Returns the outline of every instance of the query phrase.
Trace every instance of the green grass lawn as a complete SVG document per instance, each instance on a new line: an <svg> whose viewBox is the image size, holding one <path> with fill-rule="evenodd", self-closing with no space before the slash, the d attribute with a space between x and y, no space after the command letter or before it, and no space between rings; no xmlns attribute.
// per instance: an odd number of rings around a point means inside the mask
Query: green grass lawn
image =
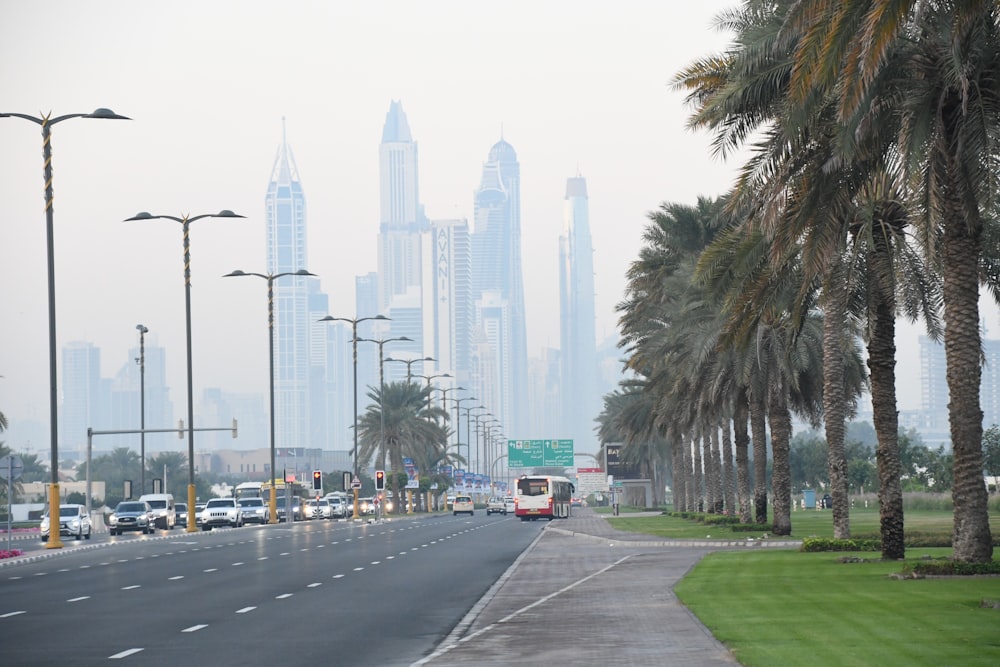
<svg viewBox="0 0 1000 667"><path fill-rule="evenodd" d="M836 667L901 665L956 666L1000 665L1000 609L982 607L983 600L1000 601L1000 577L948 578L895 580L888 576L901 570L899 562L838 563L843 554L753 550L715 553L702 560L675 588L678 597L745 666L803 665ZM910 557L948 555L949 549L914 549ZM878 554L852 554L864 558L877 558Z"/></svg>
<svg viewBox="0 0 1000 667"><path fill-rule="evenodd" d="M621 530L677 539L724 539L729 540L749 537L760 538L764 533L733 532L728 526L722 525L711 526L686 519L668 516L628 517L624 507L619 517L609 518L610 524ZM792 539L801 539L805 537L833 537L832 512L828 510L798 510L791 514ZM904 517L906 531L917 533L939 533L949 536L953 529L953 516L951 512L934 510L906 510ZM855 508L850 511L851 534L856 537L863 535L878 536L880 528L878 510L874 508ZM990 518L991 530L994 538L1000 537L1000 514L993 514Z"/></svg>
<svg viewBox="0 0 1000 667"><path fill-rule="evenodd" d="M675 588L678 597L747 667L796 666L836 667L905 665L943 667L1000 665L1000 608L1000 577L962 577L896 580L889 575L902 572L901 562L880 562L878 553L805 553L794 550L719 551L704 558ZM616 528L668 538L726 539L762 536L755 533L735 533L725 526L712 526L665 515L648 517L615 517L608 520ZM906 532L951 535L953 524L952 512L935 510L909 510L904 513ZM800 510L792 513L792 538L833 536L831 511ZM879 535L879 517L877 508L853 508L850 515L852 535ZM907 560L948 557L952 551L946 548L907 547ZM1000 535L1000 517L990 516L994 538ZM860 563L841 563L840 558L854 556L867 560Z"/></svg>

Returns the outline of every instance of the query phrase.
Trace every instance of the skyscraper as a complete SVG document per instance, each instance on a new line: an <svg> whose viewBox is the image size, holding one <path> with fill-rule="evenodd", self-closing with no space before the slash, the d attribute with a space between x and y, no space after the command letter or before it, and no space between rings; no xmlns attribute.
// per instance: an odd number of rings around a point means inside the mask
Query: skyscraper
<svg viewBox="0 0 1000 667"><path fill-rule="evenodd" d="M420 285L421 274L420 261L420 234L427 226L419 201L417 144L412 138L406 116L399 101L392 101L385 121L379 152L380 190L380 221L378 245L379 309L386 310L394 296L406 294L408 288Z"/></svg>
<svg viewBox="0 0 1000 667"><path fill-rule="evenodd" d="M309 311L308 277L288 276L274 281L275 353L275 432L276 446L310 446L309 390L310 382L309 336L310 332ZM265 200L267 235L267 272L273 274L307 269L306 240L306 202L292 152L286 141L283 119L282 143L277 152Z"/></svg>
<svg viewBox="0 0 1000 667"><path fill-rule="evenodd" d="M102 418L102 409L108 406L110 400L102 400L101 392L100 357L100 349L89 342L75 341L65 345L62 352L62 401L59 425L59 438L60 448L75 454L86 448L88 428L108 429L108 422Z"/></svg>
<svg viewBox="0 0 1000 667"><path fill-rule="evenodd" d="M528 437L527 393L524 389L528 383L527 343L521 252L520 189L520 167L514 148L502 138L491 149L483 168L481 182L474 199L473 272L473 299L490 304L491 314L487 317L476 315L479 322L489 321L502 327L486 334L491 339L501 330L506 331L506 349L496 351L502 358L498 388L476 387L477 396L494 393L507 398L502 406L490 406L511 438ZM501 311L508 320L501 325L494 317ZM500 302L506 303L499 311Z"/></svg>
<svg viewBox="0 0 1000 667"><path fill-rule="evenodd" d="M596 451L596 439L593 432L594 420L601 411L601 397L597 380L597 370L593 249L589 221L589 210L586 180L580 175L568 179L564 204L563 232L559 239L561 376L561 414L562 430L558 438L572 438L582 451Z"/></svg>
<svg viewBox="0 0 1000 667"><path fill-rule="evenodd" d="M424 338L427 344L413 350L415 356L430 356L437 360L437 368L451 373L458 387L469 381L471 336L474 324L474 311L471 295L472 266L469 227L465 219L429 221L429 229L423 236L423 272L422 309ZM394 334L399 334L394 318L393 328Z"/></svg>

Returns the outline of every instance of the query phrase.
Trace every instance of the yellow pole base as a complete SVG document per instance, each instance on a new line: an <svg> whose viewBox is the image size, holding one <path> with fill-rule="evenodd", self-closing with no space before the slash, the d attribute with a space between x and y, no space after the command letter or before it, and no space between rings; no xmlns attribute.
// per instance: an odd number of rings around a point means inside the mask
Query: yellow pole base
<svg viewBox="0 0 1000 667"><path fill-rule="evenodd" d="M186 528L186 532L190 533L197 532L198 528L196 518L196 487L192 484L188 484L188 520Z"/></svg>
<svg viewBox="0 0 1000 667"><path fill-rule="evenodd" d="M45 548L48 549L58 549L64 547L60 534L60 523L59 518L60 496L59 483L50 484L49 495L49 536Z"/></svg>

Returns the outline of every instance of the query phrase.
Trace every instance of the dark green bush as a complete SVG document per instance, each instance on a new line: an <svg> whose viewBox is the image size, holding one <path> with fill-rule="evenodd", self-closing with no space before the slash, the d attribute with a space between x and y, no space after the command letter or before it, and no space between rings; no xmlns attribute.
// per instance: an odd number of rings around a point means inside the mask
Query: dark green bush
<svg viewBox="0 0 1000 667"><path fill-rule="evenodd" d="M881 550L881 544L879 540L861 539L856 538L846 539L808 537L803 539L801 551L806 552L867 551L872 551L876 552Z"/></svg>
<svg viewBox="0 0 1000 667"><path fill-rule="evenodd" d="M931 560L916 562L908 562L903 565L903 573L908 574L931 576L961 576L984 575L1000 575L1000 561L994 560L988 563L968 563L949 560Z"/></svg>

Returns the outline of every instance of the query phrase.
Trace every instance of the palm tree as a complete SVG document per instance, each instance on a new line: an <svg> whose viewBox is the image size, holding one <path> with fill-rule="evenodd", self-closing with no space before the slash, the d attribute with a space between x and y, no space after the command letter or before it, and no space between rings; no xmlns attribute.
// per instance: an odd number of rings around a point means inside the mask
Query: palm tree
<svg viewBox="0 0 1000 667"><path fill-rule="evenodd" d="M844 136L863 136L877 126L871 123L872 112L892 111L899 128L892 150L898 154L917 200L920 237L928 257L938 261L943 278L944 334L952 447L954 454L954 559L985 563L992 559L992 538L988 522L987 493L982 473L981 344L978 301L980 280L990 281L996 298L998 275L985 270L984 240L995 234L1000 153L995 148L1000 137L1000 8L986 0L927 2L888 0L813 0L799 3L789 21L790 28L805 36L798 46L791 90L797 100L833 93L838 97L838 120L844 127ZM854 146L847 143L843 148L848 155Z"/></svg>
<svg viewBox="0 0 1000 667"><path fill-rule="evenodd" d="M431 404L429 397L432 388L405 381L384 384L382 392L377 388L371 388L368 394L371 402L365 412L359 417L359 461L368 462L378 456L380 462L388 459L388 470L397 473L404 471L403 458L412 458L420 470L431 474L440 462L448 460L447 447L448 431L444 424L449 418L448 412ZM395 497L399 499L398 475L388 474L389 485ZM396 503L396 509L400 512L402 503Z"/></svg>

